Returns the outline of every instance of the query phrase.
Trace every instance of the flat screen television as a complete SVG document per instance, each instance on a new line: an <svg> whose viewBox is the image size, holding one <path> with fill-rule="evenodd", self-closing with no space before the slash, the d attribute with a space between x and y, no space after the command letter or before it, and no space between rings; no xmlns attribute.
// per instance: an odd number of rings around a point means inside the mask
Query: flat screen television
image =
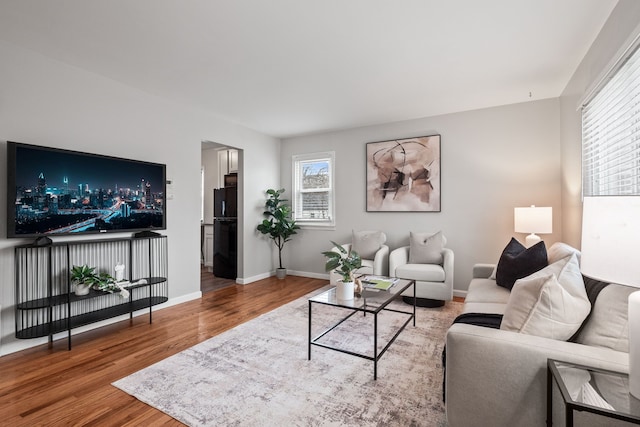
<svg viewBox="0 0 640 427"><path fill-rule="evenodd" d="M118 232L136 232L166 229L166 165L15 142L7 142L8 201L7 206L7 234L8 238L33 237Z"/></svg>

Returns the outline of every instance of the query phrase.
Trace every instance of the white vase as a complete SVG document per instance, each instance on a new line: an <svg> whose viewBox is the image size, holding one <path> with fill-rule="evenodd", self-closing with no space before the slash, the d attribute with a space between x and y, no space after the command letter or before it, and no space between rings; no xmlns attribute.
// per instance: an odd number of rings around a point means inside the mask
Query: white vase
<svg viewBox="0 0 640 427"><path fill-rule="evenodd" d="M90 292L91 284L77 283L75 285L75 294L78 295L86 295Z"/></svg>
<svg viewBox="0 0 640 427"><path fill-rule="evenodd" d="M339 300L352 300L354 297L354 282L345 282L342 280L338 280L336 284L336 298Z"/></svg>
<svg viewBox="0 0 640 427"><path fill-rule="evenodd" d="M287 269L285 268L277 268L276 271L276 277L279 279L284 279L287 275Z"/></svg>

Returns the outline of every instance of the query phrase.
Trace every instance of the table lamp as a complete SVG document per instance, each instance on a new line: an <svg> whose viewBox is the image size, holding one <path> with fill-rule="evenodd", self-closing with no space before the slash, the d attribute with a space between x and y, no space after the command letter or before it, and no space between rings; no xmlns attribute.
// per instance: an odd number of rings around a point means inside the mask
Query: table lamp
<svg viewBox="0 0 640 427"><path fill-rule="evenodd" d="M640 196L603 196L599 197L585 197L583 204L581 272L586 276L603 281L640 288L640 264L637 260L637 253L640 240ZM640 291L630 294L628 301L629 344L629 385L631 394L640 400Z"/></svg>
<svg viewBox="0 0 640 427"><path fill-rule="evenodd" d="M515 232L520 233L530 233L525 240L525 247L528 248L541 241L541 238L535 233L546 234L552 233L552 207L536 207L534 204L529 207L518 207L514 208L514 218Z"/></svg>

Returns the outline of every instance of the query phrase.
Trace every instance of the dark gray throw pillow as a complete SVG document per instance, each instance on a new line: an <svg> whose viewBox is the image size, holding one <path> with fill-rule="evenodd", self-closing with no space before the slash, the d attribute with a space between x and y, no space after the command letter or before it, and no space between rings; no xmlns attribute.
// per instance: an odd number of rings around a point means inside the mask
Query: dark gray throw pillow
<svg viewBox="0 0 640 427"><path fill-rule="evenodd" d="M519 242L513 237L502 252L497 266L496 275L496 284L505 288L511 290L516 280L523 278L547 266L548 262L545 243L541 241L529 248L526 248Z"/></svg>

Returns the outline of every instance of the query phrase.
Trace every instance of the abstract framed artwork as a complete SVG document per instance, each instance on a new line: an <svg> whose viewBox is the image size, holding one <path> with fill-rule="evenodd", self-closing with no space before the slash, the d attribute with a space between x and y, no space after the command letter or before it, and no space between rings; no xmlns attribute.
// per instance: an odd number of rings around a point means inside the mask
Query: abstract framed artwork
<svg viewBox="0 0 640 427"><path fill-rule="evenodd" d="M440 179L440 135L431 135L418 137L367 143L366 148L367 174L367 192L366 203L368 212L408 211L413 212L440 212L441 206Z"/></svg>

